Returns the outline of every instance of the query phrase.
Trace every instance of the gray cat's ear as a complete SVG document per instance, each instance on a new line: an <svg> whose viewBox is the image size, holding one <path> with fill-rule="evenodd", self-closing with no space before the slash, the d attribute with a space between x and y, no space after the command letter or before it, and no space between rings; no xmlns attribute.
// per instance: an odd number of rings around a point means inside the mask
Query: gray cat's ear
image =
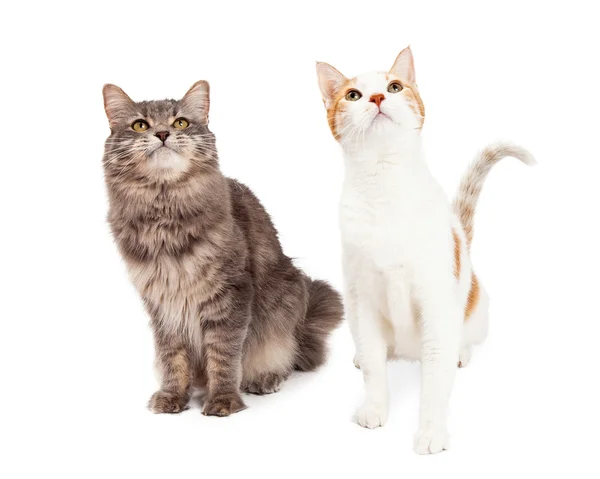
<svg viewBox="0 0 600 479"><path fill-rule="evenodd" d="M316 67L319 85L323 100L327 108L338 91L348 80L343 74L329 64L322 62L317 62Z"/></svg>
<svg viewBox="0 0 600 479"><path fill-rule="evenodd" d="M210 91L209 82L202 80L197 82L190 88L181 101L182 105L182 109L192 112L206 124L208 124L208 118L210 106Z"/></svg>
<svg viewBox="0 0 600 479"><path fill-rule="evenodd" d="M416 81L415 76L415 71L412 51L409 45L403 50L400 53L397 57L390 71L390 72L411 85L415 85Z"/></svg>
<svg viewBox="0 0 600 479"><path fill-rule="evenodd" d="M105 111L111 128L123 121L128 120L136 108L135 104L127 94L120 88L115 85L107 84L103 88L103 94Z"/></svg>

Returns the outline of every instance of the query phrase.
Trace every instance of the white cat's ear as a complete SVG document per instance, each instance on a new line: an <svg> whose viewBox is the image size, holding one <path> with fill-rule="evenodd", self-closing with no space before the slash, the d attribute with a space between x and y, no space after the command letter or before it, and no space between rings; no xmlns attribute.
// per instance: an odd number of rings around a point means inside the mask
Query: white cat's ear
<svg viewBox="0 0 600 479"><path fill-rule="evenodd" d="M326 105L333 100L336 93L348 80L343 74L329 64L322 62L317 62L316 67L319 85L322 97Z"/></svg>
<svg viewBox="0 0 600 479"><path fill-rule="evenodd" d="M409 45L403 50L400 53L397 57L390 71L393 74L412 85L416 84L415 71L412 51Z"/></svg>
<svg viewBox="0 0 600 479"><path fill-rule="evenodd" d="M103 88L103 94L105 111L111 128L123 121L128 120L136 109L135 103L131 99L123 90L115 85L107 84Z"/></svg>
<svg viewBox="0 0 600 479"><path fill-rule="evenodd" d="M198 118L202 120L204 124L208 124L208 118L210 106L210 90L209 83L206 81L202 80L197 82L190 88L181 101L182 109L194 113Z"/></svg>

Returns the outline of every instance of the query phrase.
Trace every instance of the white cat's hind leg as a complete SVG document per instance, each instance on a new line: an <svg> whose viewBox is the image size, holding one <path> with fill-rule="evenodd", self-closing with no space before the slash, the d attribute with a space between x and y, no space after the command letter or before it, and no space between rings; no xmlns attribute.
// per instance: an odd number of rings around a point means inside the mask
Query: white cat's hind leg
<svg viewBox="0 0 600 479"><path fill-rule="evenodd" d="M459 356L458 367L463 368L469 364L472 354L472 346L482 343L485 339L488 333L489 317L488 311L489 307L489 298L485 290L480 286L476 305L468 318L466 318L463 327L463 334Z"/></svg>
<svg viewBox="0 0 600 479"><path fill-rule="evenodd" d="M480 284L477 302L470 317L466 318L464 326L464 340L465 344L474 345L482 343L487 336L489 323L489 297L487 293Z"/></svg>
<svg viewBox="0 0 600 479"><path fill-rule="evenodd" d="M471 359L472 353L472 347L469 345L462 345L459 354L458 368L465 368L469 363Z"/></svg>

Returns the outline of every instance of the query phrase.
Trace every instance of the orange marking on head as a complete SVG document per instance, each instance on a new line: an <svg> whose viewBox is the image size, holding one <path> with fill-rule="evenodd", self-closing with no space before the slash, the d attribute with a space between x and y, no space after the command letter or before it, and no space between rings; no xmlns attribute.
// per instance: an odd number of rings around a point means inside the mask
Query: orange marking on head
<svg viewBox="0 0 600 479"><path fill-rule="evenodd" d="M340 101L343 100L346 94L355 84L355 79L351 79L339 88L335 95L331 103L331 107L327 109L327 117L329 126L332 133L335 139L339 141L339 126L340 128L339 120L339 114L344 110L340 105Z"/></svg>
<svg viewBox="0 0 600 479"><path fill-rule="evenodd" d="M415 84L411 84L394 75L390 74L390 79L400 81L404 89L399 93L404 96L409 106L417 117L420 123L420 128L424 125L425 111L424 104L421 97Z"/></svg>
<svg viewBox="0 0 600 479"><path fill-rule="evenodd" d="M413 111L413 113L417 116L420 123L420 127L422 128L424 122L425 112L424 105L422 100L416 88L409 86L405 86L402 92L407 98L410 107Z"/></svg>
<svg viewBox="0 0 600 479"><path fill-rule="evenodd" d="M457 279L460 277L461 265L461 245L460 238L456 231L453 228L452 232L454 241L454 261L455 259L454 268L454 274Z"/></svg>
<svg viewBox="0 0 600 479"><path fill-rule="evenodd" d="M480 293L480 287L477 278L474 273L472 273L471 280L471 285L467 300L465 311L465 321L469 319L479 301Z"/></svg>

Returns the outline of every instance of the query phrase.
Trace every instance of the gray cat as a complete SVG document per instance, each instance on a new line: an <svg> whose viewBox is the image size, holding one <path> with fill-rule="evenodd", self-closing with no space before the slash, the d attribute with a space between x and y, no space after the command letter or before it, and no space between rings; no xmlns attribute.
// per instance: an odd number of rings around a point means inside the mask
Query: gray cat
<svg viewBox="0 0 600 479"><path fill-rule="evenodd" d="M225 416L246 408L239 390L263 395L277 391L293 370L311 371L325 361L327 335L342 321L343 311L339 294L325 282L311 280L283 253L270 217L249 188L234 180L224 177L219 169L214 135L208 128L209 84L199 80L181 100L133 102L118 86L106 85L103 90L105 108L112 132L106 142L103 161L110 206L108 220L117 245L127 265L133 283L142 297L150 317L155 339L157 365L162 377L161 388L151 398L149 406L154 413L176 413L186 408L193 386L207 387L207 392L203 414Z"/></svg>

